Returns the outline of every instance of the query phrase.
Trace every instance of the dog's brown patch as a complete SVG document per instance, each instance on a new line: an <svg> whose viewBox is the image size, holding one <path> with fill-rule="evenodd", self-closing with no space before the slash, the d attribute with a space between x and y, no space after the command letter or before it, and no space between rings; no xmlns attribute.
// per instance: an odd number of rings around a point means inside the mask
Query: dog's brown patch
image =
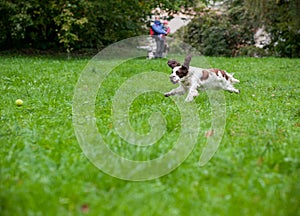
<svg viewBox="0 0 300 216"><path fill-rule="evenodd" d="M181 66L176 72L176 75L181 78L187 75L188 74L188 70L185 66Z"/></svg>
<svg viewBox="0 0 300 216"><path fill-rule="evenodd" d="M202 81L207 80L209 76L209 72L207 70L203 70L202 72L202 76L200 80Z"/></svg>
<svg viewBox="0 0 300 216"><path fill-rule="evenodd" d="M223 78L224 77L227 81L229 78L227 74L224 70L222 70L215 68L213 68L209 70L212 72L213 72L218 76L219 76L219 72Z"/></svg>
<svg viewBox="0 0 300 216"><path fill-rule="evenodd" d="M168 66L172 68L172 69L177 66L180 66L180 63L175 60L168 60L167 65L168 63Z"/></svg>

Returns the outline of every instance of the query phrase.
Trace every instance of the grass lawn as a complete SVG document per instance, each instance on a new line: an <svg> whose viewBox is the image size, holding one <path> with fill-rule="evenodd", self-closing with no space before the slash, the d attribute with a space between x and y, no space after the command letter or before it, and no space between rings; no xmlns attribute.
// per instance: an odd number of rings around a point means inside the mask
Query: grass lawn
<svg viewBox="0 0 300 216"><path fill-rule="evenodd" d="M183 164L171 173L155 180L137 182L120 180L104 173L94 166L83 153L75 136L72 120L72 103L75 85L89 59L65 59L61 58L0 56L0 90L2 97L0 104L0 142L1 146L0 153L0 215L161 215L165 216L186 215L245 215L249 216L270 215L275 216L300 215L300 59L258 58L206 58L210 65L234 72L241 83L236 85L241 91L240 95L225 93L226 101L226 128L220 147L212 159L203 167L198 166L200 152L206 142L206 132L210 129L211 113L207 95L203 92L196 100L201 126L197 144L194 150ZM121 67L115 68L111 81L104 84L97 94L96 105L99 109L95 113L98 129L103 135L110 148L118 154L133 159L146 160L158 157L172 148L172 141L178 137L180 126L176 108L169 98L164 98L162 94L145 94L135 100L129 110L132 127L141 134L149 131L148 117L150 112L160 111L166 119L167 127L165 137L149 150L140 150L133 158L134 147L124 147L119 137L115 134L111 118L111 100L120 82L144 69L170 73L166 60L155 60L135 59ZM23 106L16 106L14 101L19 98L24 101Z"/></svg>

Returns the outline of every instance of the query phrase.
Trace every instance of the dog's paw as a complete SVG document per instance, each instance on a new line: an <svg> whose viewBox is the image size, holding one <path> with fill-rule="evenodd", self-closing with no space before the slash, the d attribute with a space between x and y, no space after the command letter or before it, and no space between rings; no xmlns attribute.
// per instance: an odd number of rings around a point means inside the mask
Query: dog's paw
<svg viewBox="0 0 300 216"><path fill-rule="evenodd" d="M231 93L233 93L240 94L240 90L239 89L231 88L226 90L229 91Z"/></svg>
<svg viewBox="0 0 300 216"><path fill-rule="evenodd" d="M191 94L192 97L196 97L199 96L199 92L197 91L193 91Z"/></svg>
<svg viewBox="0 0 300 216"><path fill-rule="evenodd" d="M234 91L231 91L237 94L240 94L240 90L238 89L234 89Z"/></svg>
<svg viewBox="0 0 300 216"><path fill-rule="evenodd" d="M166 97L168 97L172 95L168 92L163 95Z"/></svg>

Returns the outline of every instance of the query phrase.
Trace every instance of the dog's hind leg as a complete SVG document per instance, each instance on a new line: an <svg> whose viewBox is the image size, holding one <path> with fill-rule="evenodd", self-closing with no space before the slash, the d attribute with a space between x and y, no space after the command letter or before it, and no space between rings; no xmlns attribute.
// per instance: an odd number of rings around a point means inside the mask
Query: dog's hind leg
<svg viewBox="0 0 300 216"><path fill-rule="evenodd" d="M232 86L230 86L225 89L223 90L226 90L232 93L236 93L239 94L240 92L240 90L238 89L236 89Z"/></svg>
<svg viewBox="0 0 300 216"><path fill-rule="evenodd" d="M193 97L197 97L199 94L199 92L197 90L197 86L192 86L190 89L188 94L185 100L186 102L190 102L195 98Z"/></svg>

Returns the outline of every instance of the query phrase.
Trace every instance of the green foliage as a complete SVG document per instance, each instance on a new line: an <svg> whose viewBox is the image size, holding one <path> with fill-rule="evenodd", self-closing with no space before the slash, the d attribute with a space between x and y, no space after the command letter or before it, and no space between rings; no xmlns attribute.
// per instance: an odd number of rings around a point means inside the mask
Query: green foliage
<svg viewBox="0 0 300 216"><path fill-rule="evenodd" d="M260 48L259 48L255 46L244 46L246 47L241 47L236 54L237 56L241 56L256 57L263 57L271 55L264 49Z"/></svg>
<svg viewBox="0 0 300 216"><path fill-rule="evenodd" d="M2 50L16 48L58 49L63 48L68 52L74 49L83 49L85 48L100 49L114 42L127 38L148 33L147 24L147 19L155 7L167 8L171 11L181 10L181 6L192 6L196 0L188 1L184 0L176 1L165 0L161 1L135 0L129 0L125 1L117 0L106 1L102 0L55 0L45 1L35 0L21 1L7 0L5 1L0 1L0 11L1 15L0 22L0 46Z"/></svg>
<svg viewBox="0 0 300 216"><path fill-rule="evenodd" d="M1 12L4 16L0 21L0 26L4 26L0 40L1 49L18 48L57 49L61 43L65 49L69 52L79 38L77 28L82 28L87 21L85 14L86 10L83 6L87 5L84 0L62 1L41 1L31 0L23 2L17 2L8 0L1 3ZM5 19L5 17L9 17L9 19Z"/></svg>
<svg viewBox="0 0 300 216"><path fill-rule="evenodd" d="M258 56L273 55L283 57L300 57L300 18L299 20L300 1L296 0L287 1L283 0L278 1L268 0L229 0L223 2L223 9L218 11L202 10L192 21L184 31L184 40L198 49L205 55L222 56L238 56L244 54L248 56ZM254 48L254 34L258 28L263 28L270 34L271 39L271 43L262 49Z"/></svg>
<svg viewBox="0 0 300 216"><path fill-rule="evenodd" d="M264 26L271 35L272 42L267 48L277 56L286 57L300 57L300 21L299 17L300 7L300 0L275 0L277 1L269 0L245 0L248 7L255 20L260 26Z"/></svg>
<svg viewBox="0 0 300 216"><path fill-rule="evenodd" d="M197 17L196 17L189 23L184 32L184 41L190 44L199 50L202 54L210 56L236 56L240 48L246 47L254 44L253 36L253 32L254 24L250 22L247 18L245 13L240 13L245 10L244 5L236 5L225 11L217 11L205 9L201 11Z"/></svg>
<svg viewBox="0 0 300 216"><path fill-rule="evenodd" d="M205 133L211 126L209 99L203 91L195 101L198 108L201 124L199 139L194 151L180 167L168 175L152 181L138 182L123 181L110 176L97 169L84 155L77 142L72 125L72 100L77 80L89 59L71 59L0 56L1 73L0 90L2 97L0 104L0 159L0 207L1 215L126 215L198 215L213 216L217 215L274 216L299 215L300 177L300 115L299 111L300 77L300 59L254 58L207 58L208 62L214 67L232 71L241 82L238 86L242 93L238 95L225 93L226 99L226 124L224 136L217 152L209 163L203 167L199 167L197 163L201 151L206 143ZM156 70L170 74L170 69L164 60L135 59L115 69L110 79L105 80L105 88L99 91L95 109L99 131L103 132L111 147L119 147L114 136L110 125L111 107L109 97L114 95L116 85L136 73ZM167 135L174 141L180 132L180 117L172 100L157 93L150 93L137 98L129 110L132 118L133 128L142 133L148 132L148 112L162 111L168 120ZM169 150L168 146L153 145L149 147L154 149L150 156L159 155L159 150ZM13 102L20 97L24 102L23 106L17 107ZM191 61L195 66L203 60L195 58ZM117 152L127 155L126 148Z"/></svg>
<svg viewBox="0 0 300 216"><path fill-rule="evenodd" d="M256 53L266 53L284 57L300 57L300 21L299 17L300 0L253 0L230 0L224 1L225 9L222 14L207 10L199 7L200 3L208 4L212 2L221 2L217 0L213 1L201 0L167 0L159 1L137 0L128 0L124 1L118 0L107 1L101 0L56 0L44 1L34 0L22 1L6 0L0 2L0 44L1 50L26 48L46 50L52 49L57 50L63 49L67 51L85 49L100 49L114 42L137 35L148 34L148 19L154 8L159 7L169 12L182 11L182 7L188 8L192 6L194 11L200 12L189 25L184 36L185 41L192 44L206 55L223 56L236 56L248 50L253 50L253 35L258 28L264 27L271 36L271 44L265 47L267 52L258 49Z"/></svg>
<svg viewBox="0 0 300 216"><path fill-rule="evenodd" d="M272 14L272 24L274 25L269 25L267 28L270 32L272 36L272 44L274 48L275 53L279 56L290 57L300 57L300 23L299 19L300 5L300 1L296 0L290 1L282 1L282 3L278 3L275 8L275 14Z"/></svg>
<svg viewBox="0 0 300 216"><path fill-rule="evenodd" d="M211 56L226 56L230 55L230 50L229 45L227 41L226 35L228 35L228 32L226 33L227 28L224 26L210 26L209 28L204 30L203 33L203 40L202 47L203 45L202 51L204 55Z"/></svg>
<svg viewBox="0 0 300 216"><path fill-rule="evenodd" d="M56 29L57 33L57 36L59 40L59 43L62 43L68 53L72 50L75 45L76 42L80 40L78 36L74 31L75 27L81 28L85 27L84 26L88 21L87 17L77 18L71 10L74 8L76 9L78 7L77 5L65 4L61 12L58 16L54 17L53 19L56 25L59 29ZM83 6L79 5L81 10L83 9Z"/></svg>

